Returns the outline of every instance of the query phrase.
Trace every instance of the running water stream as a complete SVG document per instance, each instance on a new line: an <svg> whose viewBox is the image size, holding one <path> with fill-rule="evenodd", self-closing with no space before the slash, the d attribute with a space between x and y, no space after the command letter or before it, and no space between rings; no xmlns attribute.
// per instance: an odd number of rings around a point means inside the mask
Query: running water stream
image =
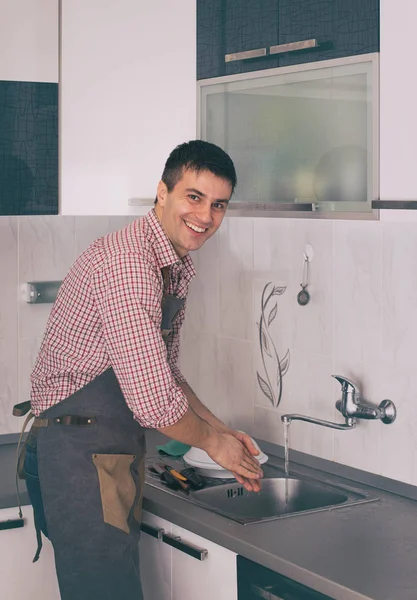
<svg viewBox="0 0 417 600"><path fill-rule="evenodd" d="M285 512L289 511L288 510L289 494L289 432L290 422L284 422L284 444L285 452L284 457L285 463L284 461L285 475Z"/></svg>
<svg viewBox="0 0 417 600"><path fill-rule="evenodd" d="M289 432L290 422L284 422L284 444L285 452L284 456L285 462L284 461L285 469L285 477L288 478L289 476Z"/></svg>

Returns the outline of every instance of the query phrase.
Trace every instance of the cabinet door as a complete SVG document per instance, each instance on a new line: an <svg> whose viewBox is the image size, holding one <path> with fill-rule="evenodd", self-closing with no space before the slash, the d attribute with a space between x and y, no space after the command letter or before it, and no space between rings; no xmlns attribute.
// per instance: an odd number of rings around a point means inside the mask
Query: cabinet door
<svg viewBox="0 0 417 600"><path fill-rule="evenodd" d="M316 39L320 45L317 49L291 52L280 55L280 66L284 66L308 62L375 52L379 52L379 0L279 0L278 33L279 44Z"/></svg>
<svg viewBox="0 0 417 600"><path fill-rule="evenodd" d="M142 585L144 598L147 600L171 600L171 556L172 552L171 547L163 543L158 537L153 537L152 530L156 531L161 529L169 533L171 530L171 524L163 519L145 511L142 516L142 529L139 549L140 551L140 568ZM149 533L146 533L146 526L150 526Z"/></svg>
<svg viewBox="0 0 417 600"><path fill-rule="evenodd" d="M26 506L22 507L24 518L24 527L9 529L2 529L2 525L5 521L18 519L18 508L0 509L0 567L1 597L8 600L27 600L27 598L42 598L42 600L59 600L60 596L55 568L53 549L49 541L44 539L44 543L40 557L36 563L32 562L37 546L32 507Z"/></svg>
<svg viewBox="0 0 417 600"><path fill-rule="evenodd" d="M201 79L265 69L278 66L278 56L270 56L247 59L241 59L225 62L225 56L269 47L278 43L278 0L254 0L250 2L246 0L215 0L208 2L204 0L198 0L197 5L197 79Z"/></svg>
<svg viewBox="0 0 417 600"><path fill-rule="evenodd" d="M14 0L14 2L1 2L0 38L0 215L41 215L58 214L58 87L59 53L58 24L59 0Z"/></svg>
<svg viewBox="0 0 417 600"><path fill-rule="evenodd" d="M377 111L378 101L377 94L378 62L375 54L343 58L324 63L316 62L307 68L273 69L261 73L254 77L244 76L200 83L201 113L201 138L222 146L233 158L239 183L237 190L230 207L246 210L260 202L267 211L270 207L281 210L298 209L309 205L321 212L371 212L371 200L377 199L377 134L378 128Z"/></svg>
<svg viewBox="0 0 417 600"><path fill-rule="evenodd" d="M129 213L128 203L131 198L141 199L151 207L167 156L176 145L195 137L196 127L196 28L195 0L168 2L164 0L141 1L135 0L62 0L61 54L60 151L60 212L65 215L120 215Z"/></svg>
<svg viewBox="0 0 417 600"><path fill-rule="evenodd" d="M415 141L417 137L417 120L415 108L415 78L412 74L415 67L415 50L414 33L417 20L417 3L406 0L381 0L380 98L380 200L399 200L412 201L417 199L417 170L415 166ZM409 219L413 219L414 211L406 211Z"/></svg>
<svg viewBox="0 0 417 600"><path fill-rule="evenodd" d="M237 577L236 554L218 545L184 529L173 525L172 530L172 535L180 538L185 547L189 544L198 549L207 550L207 557L201 561L187 554L184 550L173 548L172 553L172 600L193 600L197 598L201 600L237 600Z"/></svg>

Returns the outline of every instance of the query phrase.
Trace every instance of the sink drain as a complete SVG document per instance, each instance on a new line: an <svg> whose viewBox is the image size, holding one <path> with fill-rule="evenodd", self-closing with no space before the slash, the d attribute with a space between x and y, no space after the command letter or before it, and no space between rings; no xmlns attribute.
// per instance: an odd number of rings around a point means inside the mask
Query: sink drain
<svg viewBox="0 0 417 600"><path fill-rule="evenodd" d="M229 498L233 498L239 496L243 496L244 494L244 489L243 487L239 487L237 488L231 488L227 489L227 497Z"/></svg>

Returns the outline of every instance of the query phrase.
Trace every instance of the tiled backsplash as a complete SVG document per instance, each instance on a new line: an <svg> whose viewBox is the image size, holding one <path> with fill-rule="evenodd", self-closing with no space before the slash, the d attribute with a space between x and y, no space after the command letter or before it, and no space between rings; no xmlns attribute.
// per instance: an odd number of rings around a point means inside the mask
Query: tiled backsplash
<svg viewBox="0 0 417 600"><path fill-rule="evenodd" d="M27 304L21 295L21 284L29 281L62 280L78 254L87 247L92 240L111 231L117 230L131 221L134 217L81 217L59 216L29 216L27 217L0 217L0 279L1 283L0 312L0 434L17 433L22 425L22 420L12 416L12 406L16 403L29 399L30 385L29 376L38 351L52 304Z"/></svg>
<svg viewBox="0 0 417 600"><path fill-rule="evenodd" d="M417 422L417 394L414 382L417 342L417 282L414 266L417 255L417 223L386 223L363 221L330 221L293 219L227 218L218 233L193 257L197 270L197 280L192 284L183 336L181 363L183 372L196 392L209 407L229 424L246 430L259 438L283 444L283 431L280 416L289 411L342 422L343 418L333 405L340 396L340 386L330 375L341 374L355 381L368 402L377 405L385 398L393 399L398 409L397 419L390 427L378 421L359 421L355 430L337 431L302 422L291 424L291 448L417 485L417 467L415 426ZM282 400L275 408L258 386L257 373L265 380L265 370L261 358L258 324L261 312L261 292L268 282L287 289L276 297L277 309L268 329L280 359L289 350L290 366L283 378ZM314 253L309 269L310 303L300 307L297 297L302 279L303 251L308 242ZM271 381L276 384L276 359L274 368L267 364ZM270 302L266 318L276 303Z"/></svg>
<svg viewBox="0 0 417 600"><path fill-rule="evenodd" d="M183 335L181 366L190 383L204 403L227 423L268 441L283 443L283 427L279 417L286 412L297 412L329 420L343 420L333 405L340 396L340 387L330 375L342 374L358 383L366 400L377 406L383 398L393 399L398 409L397 419L391 427L375 421L362 421L352 431L337 431L302 422L291 424L291 446L298 450L417 485L416 427L417 423L417 395L414 377L417 340L417 279L414 275L414 264L417 253L417 223L383 223L363 221L330 221L291 219L257 219L232 217L225 220L218 233L199 252L192 254L198 273L191 286ZM49 217L0 217L0 272L2 287L0 298L0 434L18 432L22 422L11 414L12 404L29 398L29 375L39 347L51 305L29 305L20 296L20 284L29 281L62 279L75 258L94 238L126 225L134 217L78 217L53 216ZM272 342L281 360L289 349L290 366L282 380L282 399L275 408L258 386L257 373L266 380L265 366L272 384L277 382ZM270 336L269 349L272 359L262 364L258 324L260 319L262 290L268 282L285 290L271 303L266 314ZM306 243L311 244L314 254L309 271L310 303L300 307L296 300L302 277L303 253Z"/></svg>

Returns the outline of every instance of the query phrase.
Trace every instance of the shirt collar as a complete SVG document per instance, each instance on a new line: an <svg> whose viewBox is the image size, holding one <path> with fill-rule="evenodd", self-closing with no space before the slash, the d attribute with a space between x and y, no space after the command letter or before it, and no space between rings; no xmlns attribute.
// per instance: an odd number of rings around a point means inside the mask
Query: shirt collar
<svg viewBox="0 0 417 600"><path fill-rule="evenodd" d="M154 249L159 268L161 268L175 264L181 265L188 280L191 280L195 275L195 269L192 260L188 254L182 258L179 258L174 249L169 239L163 229L161 225L154 209L153 209L144 217L155 237Z"/></svg>

